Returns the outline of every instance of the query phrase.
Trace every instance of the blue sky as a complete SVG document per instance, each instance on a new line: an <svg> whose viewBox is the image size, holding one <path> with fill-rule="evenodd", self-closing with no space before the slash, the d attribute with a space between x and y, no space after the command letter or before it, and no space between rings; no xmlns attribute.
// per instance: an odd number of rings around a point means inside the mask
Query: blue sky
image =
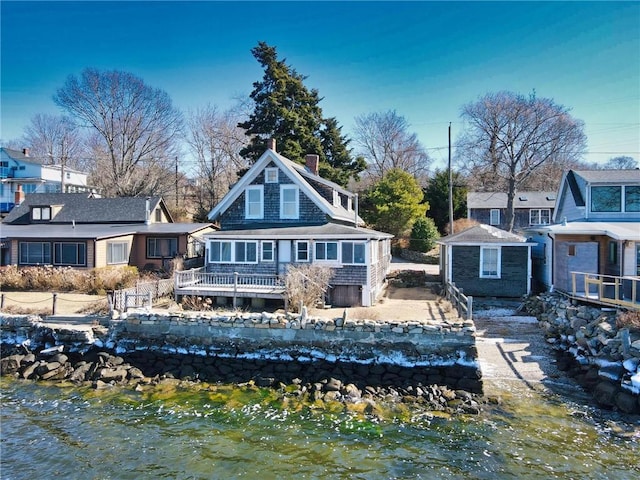
<svg viewBox="0 0 640 480"><path fill-rule="evenodd" d="M149 85L165 90L179 109L192 109L208 103L228 109L238 96L247 96L263 72L249 51L261 40L276 47L280 56L307 78L306 85L319 90L324 116L335 116L349 135L357 115L393 110L404 116L437 163L443 166L447 156L447 127L451 121L454 140L462 127L459 116L461 107L486 93L504 90L547 97L572 109L572 114L585 122L589 153L585 160L603 162L616 155L630 155L640 161L640 3L632 2L163 2L19 2L1 1L1 140L18 139L32 116L38 113L60 113L51 98L70 74L78 75L85 67L124 70L138 75Z"/></svg>

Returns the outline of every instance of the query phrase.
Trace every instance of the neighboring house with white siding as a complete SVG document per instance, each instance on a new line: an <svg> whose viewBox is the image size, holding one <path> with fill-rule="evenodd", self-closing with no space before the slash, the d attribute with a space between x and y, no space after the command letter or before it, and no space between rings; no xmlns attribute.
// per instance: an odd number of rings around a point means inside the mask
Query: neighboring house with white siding
<svg viewBox="0 0 640 480"><path fill-rule="evenodd" d="M29 149L20 151L1 147L0 152L0 215L5 215L12 210L14 206L20 204L25 195L33 193L75 193L88 192L92 190L87 184L87 174L61 165L46 165L29 156Z"/></svg>

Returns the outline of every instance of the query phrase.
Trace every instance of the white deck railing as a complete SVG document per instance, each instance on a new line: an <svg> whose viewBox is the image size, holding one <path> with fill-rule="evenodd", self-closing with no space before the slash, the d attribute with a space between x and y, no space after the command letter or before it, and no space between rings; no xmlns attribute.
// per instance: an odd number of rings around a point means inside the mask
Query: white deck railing
<svg viewBox="0 0 640 480"><path fill-rule="evenodd" d="M231 273L207 273L204 267L185 271L179 271L175 273L175 286L177 291L181 288L192 287L196 286L203 289L229 288L236 290L249 290L266 291L284 288L284 282L281 276L275 275L253 274L241 274L237 272Z"/></svg>
<svg viewBox="0 0 640 480"><path fill-rule="evenodd" d="M577 298L584 298L588 300L594 300L603 303L613 305L640 309L640 277L632 276L617 276L578 272L571 272L571 294Z"/></svg>

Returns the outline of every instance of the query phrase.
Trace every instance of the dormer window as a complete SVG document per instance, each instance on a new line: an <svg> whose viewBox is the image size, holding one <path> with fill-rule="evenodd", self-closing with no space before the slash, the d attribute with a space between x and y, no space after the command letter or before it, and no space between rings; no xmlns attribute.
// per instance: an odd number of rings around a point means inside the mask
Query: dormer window
<svg viewBox="0 0 640 480"><path fill-rule="evenodd" d="M265 171L265 183L278 183L278 168L266 168Z"/></svg>
<svg viewBox="0 0 640 480"><path fill-rule="evenodd" d="M37 221L47 221L51 220L51 209L50 205L45 207L32 207L32 220Z"/></svg>

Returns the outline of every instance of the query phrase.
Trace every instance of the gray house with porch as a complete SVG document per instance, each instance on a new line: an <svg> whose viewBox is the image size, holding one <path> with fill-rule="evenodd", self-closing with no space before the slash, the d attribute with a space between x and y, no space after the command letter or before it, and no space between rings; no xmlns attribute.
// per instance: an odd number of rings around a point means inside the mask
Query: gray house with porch
<svg viewBox="0 0 640 480"><path fill-rule="evenodd" d="M278 298L284 295L283 278L290 265L313 264L330 268L332 274L325 301L335 306L371 306L381 294L391 261L390 245L391 235L366 228L358 214L357 196L338 185L318 176L318 155L307 155L305 165L294 162L278 154L273 140L267 150L209 214L209 219L219 224L220 230L206 236L206 262L201 272L182 272L177 279L176 290L177 295L195 294L222 297Z"/></svg>

